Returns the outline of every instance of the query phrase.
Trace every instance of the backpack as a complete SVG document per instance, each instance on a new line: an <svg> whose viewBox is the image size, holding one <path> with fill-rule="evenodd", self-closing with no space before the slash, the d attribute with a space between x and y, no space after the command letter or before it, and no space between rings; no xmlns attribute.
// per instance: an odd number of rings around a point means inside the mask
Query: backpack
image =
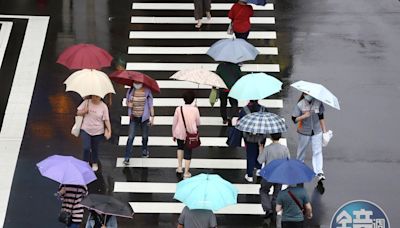
<svg viewBox="0 0 400 228"><path fill-rule="evenodd" d="M254 134L247 132L243 132L243 138L244 138L246 142L253 143L260 143L266 139L267 135L265 134ZM250 109L246 106L242 108L245 111L246 115L251 113ZM259 112L266 112L265 107L261 106Z"/></svg>

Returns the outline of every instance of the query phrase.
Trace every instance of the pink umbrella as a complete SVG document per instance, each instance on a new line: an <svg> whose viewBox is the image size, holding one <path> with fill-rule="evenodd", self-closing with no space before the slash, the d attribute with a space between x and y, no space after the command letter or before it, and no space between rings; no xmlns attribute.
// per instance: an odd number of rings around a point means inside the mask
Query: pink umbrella
<svg viewBox="0 0 400 228"><path fill-rule="evenodd" d="M144 86L148 87L151 91L155 93L159 93L160 89L158 84L154 79L147 75L136 71L121 70L117 71L116 71L109 75L110 79L115 82L121 84L125 85L132 86L133 82L138 82L143 83Z"/></svg>
<svg viewBox="0 0 400 228"><path fill-rule="evenodd" d="M56 62L65 66L70 69L100 69L105 67L109 67L113 58L107 51L94 45L90 44L78 44L69 47L62 52Z"/></svg>

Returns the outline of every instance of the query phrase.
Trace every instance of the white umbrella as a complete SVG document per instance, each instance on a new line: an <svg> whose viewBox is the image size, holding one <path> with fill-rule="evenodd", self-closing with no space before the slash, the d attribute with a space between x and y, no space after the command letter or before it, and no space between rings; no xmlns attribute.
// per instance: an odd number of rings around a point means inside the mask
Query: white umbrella
<svg viewBox="0 0 400 228"><path fill-rule="evenodd" d="M227 89L227 87L223 80L216 74L208 70L204 69L186 69L179 71L178 71L169 78L173 79L185 81L193 82L198 84L207 85L219 88L223 88Z"/></svg>
<svg viewBox="0 0 400 228"><path fill-rule="evenodd" d="M293 87L304 93L308 94L313 97L330 106L336 109L340 110L340 108L338 100L335 95L334 95L326 88L323 85L315 83L304 81L299 81L292 84L290 85Z"/></svg>
<svg viewBox="0 0 400 228"><path fill-rule="evenodd" d="M80 96L84 97L90 95L95 95L103 98L109 93L115 93L113 86L108 76L104 73L100 71L96 70L83 69L75 72L68 77L63 84L66 84L66 91L72 91L77 92Z"/></svg>

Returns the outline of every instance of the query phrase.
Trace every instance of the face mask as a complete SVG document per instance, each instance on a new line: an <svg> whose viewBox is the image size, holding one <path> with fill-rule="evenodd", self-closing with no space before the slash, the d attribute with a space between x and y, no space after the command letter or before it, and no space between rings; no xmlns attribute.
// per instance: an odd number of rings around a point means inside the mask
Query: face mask
<svg viewBox="0 0 400 228"><path fill-rule="evenodd" d="M309 103L313 98L313 97L309 95L304 95L304 99L308 101Z"/></svg>
<svg viewBox="0 0 400 228"><path fill-rule="evenodd" d="M136 89L138 89L142 88L143 84L141 83L133 83L133 87Z"/></svg>

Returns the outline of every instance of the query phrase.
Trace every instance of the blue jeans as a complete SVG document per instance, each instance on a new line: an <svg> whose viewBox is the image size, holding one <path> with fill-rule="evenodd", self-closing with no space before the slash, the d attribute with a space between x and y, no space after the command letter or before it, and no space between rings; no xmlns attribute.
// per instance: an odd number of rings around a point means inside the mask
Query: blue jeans
<svg viewBox="0 0 400 228"><path fill-rule="evenodd" d="M246 172L248 176L249 177L253 177L253 174L254 168L261 169L261 165L257 160L259 153L259 147L258 143L250 143L246 142L246 152L247 168Z"/></svg>
<svg viewBox="0 0 400 228"><path fill-rule="evenodd" d="M142 154L143 154L147 153L147 149L148 139L149 120L142 122L140 117L134 117L134 118L130 120L129 130L129 134L125 151L125 160L127 160L132 156L133 144L134 139L136 130L136 126L140 126L141 127L142 135Z"/></svg>
<svg viewBox="0 0 400 228"><path fill-rule="evenodd" d="M83 144L83 152L84 152L83 156L83 160L88 162L97 163L98 161L98 149L100 142L104 140L104 135L97 135L93 136L89 135L86 131L82 130L81 129L80 134Z"/></svg>
<svg viewBox="0 0 400 228"><path fill-rule="evenodd" d="M313 153L312 157L312 161L313 169L316 174L320 173L324 173L323 170L323 164L322 143L322 133L321 133L311 136L304 135L298 134L299 138L297 152L297 159L302 161L303 162L304 162L308 146L311 142L312 151Z"/></svg>
<svg viewBox="0 0 400 228"><path fill-rule="evenodd" d="M80 223L73 223L69 226L67 227L69 228L79 228L80 227Z"/></svg>

